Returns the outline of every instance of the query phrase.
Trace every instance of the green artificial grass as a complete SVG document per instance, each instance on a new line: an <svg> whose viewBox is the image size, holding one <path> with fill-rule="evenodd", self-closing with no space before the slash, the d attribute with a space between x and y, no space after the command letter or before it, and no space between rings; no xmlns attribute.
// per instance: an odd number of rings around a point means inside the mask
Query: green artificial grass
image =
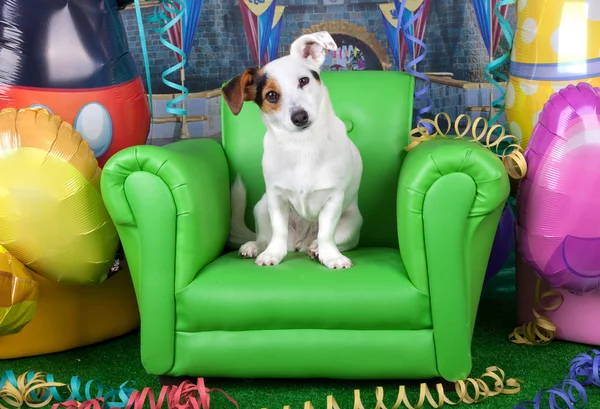
<svg viewBox="0 0 600 409"><path fill-rule="evenodd" d="M484 287L473 343L473 355L474 365L471 377L480 377L488 366L498 366L504 370L507 377L523 379L522 391L515 395L503 395L492 397L476 406L483 409L505 409L512 408L521 401L532 400L538 390L554 386L566 376L570 362L578 353L587 352L592 348L589 346L559 341L540 347L517 345L508 342L507 335L514 329L516 316L514 282L514 268L509 268L502 271ZM292 380L222 379L206 378L206 386L222 388L239 403L240 409L282 409L284 405L291 405L291 409L302 409L305 401L311 400L316 409L325 409L327 396L332 393L342 409L353 409L353 389L360 389L365 409L372 409L375 405L375 388L383 385L386 397L385 404L390 408L394 405L400 384L407 384L414 404L419 382L389 381ZM148 386L158 391L159 385L157 378L146 373L140 362L139 333L134 333L108 342L63 353L23 359L1 361L1 370L12 370L17 374L29 371L39 371L54 374L57 381L68 382L73 375L78 375L84 383L90 379L96 379L107 385L117 387L126 380L134 380L138 389ZM588 409L600 408L600 392L592 386L587 388L589 398ZM212 394L211 409L234 408L229 402L218 394ZM462 404L455 407L466 407L471 405ZM452 392L450 399L456 398Z"/></svg>

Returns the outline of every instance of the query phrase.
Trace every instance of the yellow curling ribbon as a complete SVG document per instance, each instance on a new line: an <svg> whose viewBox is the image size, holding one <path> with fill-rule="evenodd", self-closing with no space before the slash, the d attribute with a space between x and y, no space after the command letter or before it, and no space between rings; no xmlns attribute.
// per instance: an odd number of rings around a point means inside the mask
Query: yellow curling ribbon
<svg viewBox="0 0 600 409"><path fill-rule="evenodd" d="M17 385L15 386L8 382L0 386L0 409L7 409L20 408L24 406L32 408L42 408L48 406L54 397L49 393L47 398L43 400L34 400L34 396L41 396L45 395L47 390L52 387L67 387L70 392L70 387L66 384L55 382L48 382L45 378L44 374L36 372L32 379L27 380L27 372L17 377ZM3 406L2 401L10 406Z"/></svg>
<svg viewBox="0 0 600 409"><path fill-rule="evenodd" d="M449 115L443 112L437 114L433 120L429 119L421 119L417 125L410 133L411 143L404 149L409 151L415 147L420 143L439 138L449 138L462 139L479 143L489 149L497 147L503 142L511 142L499 152L495 152L502 161L510 177L517 180L525 177L527 170L527 165L523 153L523 149L520 144L517 137L505 133L505 128L501 125L497 124L490 127L487 120L483 117L479 117L474 121L467 114L461 114L453 123ZM447 129L444 131L441 130L439 121L441 117L445 118L447 122ZM430 134L428 128L423 124L430 124L434 130L434 134ZM461 121L466 118L467 126L461 127ZM453 127L455 134L449 135ZM480 125L484 126L482 130L478 131Z"/></svg>
<svg viewBox="0 0 600 409"><path fill-rule="evenodd" d="M540 289L541 279L537 278L536 285L533 312L535 319L520 326L514 329L508 336L510 342L517 344L540 346L549 344L555 337L557 327L553 324L551 320L541 315L537 310L538 308L547 311L553 311L559 308L564 300L562 295L555 291L548 291L540 294ZM543 305L543 300L556 296L559 299L547 306Z"/></svg>
<svg viewBox="0 0 600 409"><path fill-rule="evenodd" d="M511 395L520 392L522 380L514 378L505 379L505 372L497 366L487 367L485 373L479 378L468 378L454 383L457 397L454 401L447 396L441 383L436 384L437 401L425 383L421 383L419 397L416 404L411 404L408 398L405 385L400 386L396 402L390 409L417 409L426 408L425 404L426 400L433 409L441 408L446 404L452 406L462 403L469 404L481 402L490 397L502 394ZM388 409L384 402L384 391L382 387L377 387L375 393L377 401L375 409ZM365 409L360 396L360 390L354 390L354 409ZM341 409L333 396L328 395L326 409ZM304 403L304 409L315 409L312 403L309 401ZM493 384L491 388L482 378L492 378ZM289 405L283 409L292 409Z"/></svg>

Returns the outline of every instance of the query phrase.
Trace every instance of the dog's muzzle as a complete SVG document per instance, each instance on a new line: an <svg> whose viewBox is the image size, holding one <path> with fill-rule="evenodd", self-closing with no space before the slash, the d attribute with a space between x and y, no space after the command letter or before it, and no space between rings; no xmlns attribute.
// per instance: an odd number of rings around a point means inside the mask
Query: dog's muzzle
<svg viewBox="0 0 600 409"><path fill-rule="evenodd" d="M309 121L309 117L307 112L303 109L295 111L294 111L291 116L291 120L294 125L299 128L303 129L307 127Z"/></svg>

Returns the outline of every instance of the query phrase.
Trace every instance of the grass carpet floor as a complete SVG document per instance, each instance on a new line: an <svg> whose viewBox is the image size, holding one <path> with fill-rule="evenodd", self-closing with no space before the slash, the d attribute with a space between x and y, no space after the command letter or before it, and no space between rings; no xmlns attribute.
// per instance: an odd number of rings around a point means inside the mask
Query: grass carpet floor
<svg viewBox="0 0 600 409"><path fill-rule="evenodd" d="M592 346L557 341L542 347L516 345L509 342L506 337L514 329L516 316L514 278L514 269L509 268L504 270L488 283L485 287L480 306L473 343L473 355L474 365L471 377L477 377L485 372L486 367L496 365L503 369L508 377L514 377L524 380L521 392L515 395L503 395L492 397L476 406L482 409L512 409L518 402L532 400L538 390L550 387L561 381L567 374L570 361L579 353L588 352ZM302 409L305 401L311 400L316 409L325 409L327 396L333 394L341 409L353 409L353 389L360 389L365 409L372 409L375 405L375 388L383 385L386 397L385 404L390 408L394 405L400 384L408 384L409 394L414 400L418 391L419 382L388 381L289 380L225 379L206 378L207 387L220 387L237 401L241 409L282 409L284 405L291 405L291 409ZM0 361L0 370L12 369L17 374L29 371L38 371L54 374L57 381L68 382L73 375L79 375L84 383L90 379L96 379L107 385L117 387L126 380L135 380L137 388L152 387L158 392L159 386L157 378L147 374L140 363L139 333L134 333L108 342L63 353L24 359ZM588 409L600 408L600 390L592 386L587 388L589 400ZM215 393L211 400L211 409L234 408L231 404ZM466 407L471 405L462 404L454 407ZM450 396L453 400L456 396L451 392Z"/></svg>

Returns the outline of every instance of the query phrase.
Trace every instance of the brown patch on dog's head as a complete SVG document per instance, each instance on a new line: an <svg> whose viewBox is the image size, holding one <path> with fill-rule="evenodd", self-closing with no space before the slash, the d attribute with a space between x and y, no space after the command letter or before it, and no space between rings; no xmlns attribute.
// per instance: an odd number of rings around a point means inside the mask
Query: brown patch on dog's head
<svg viewBox="0 0 600 409"><path fill-rule="evenodd" d="M221 92L227 104L234 115L238 115L242 108L245 101L251 101L256 99L257 92L256 87L256 78L262 76L261 70L253 69L248 69L242 74L235 77L224 86Z"/></svg>
<svg viewBox="0 0 600 409"><path fill-rule="evenodd" d="M257 92L256 103L260 106L261 110L267 114L271 114L278 111L281 107L281 102L282 92L279 84L274 78L268 78L266 75L261 77L259 81L257 81Z"/></svg>

